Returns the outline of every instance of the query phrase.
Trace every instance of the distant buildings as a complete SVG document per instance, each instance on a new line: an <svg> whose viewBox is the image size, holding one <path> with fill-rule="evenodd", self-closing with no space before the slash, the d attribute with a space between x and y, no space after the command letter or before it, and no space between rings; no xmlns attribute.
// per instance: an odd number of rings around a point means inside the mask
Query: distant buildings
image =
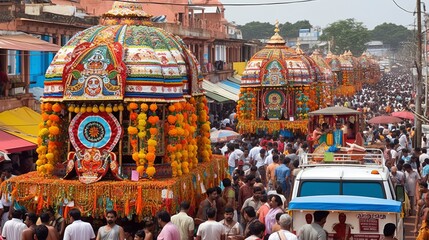
<svg viewBox="0 0 429 240"><path fill-rule="evenodd" d="M232 63L245 61L257 51L257 44L243 40L241 32L234 23L229 23L224 17L225 8L219 0L172 0L160 1L164 4L153 3L149 0L144 2L144 10L156 20L153 24L181 37L199 61L205 78L215 83L231 77L234 73ZM28 1L2 0L0 4L0 30L6 30L14 32L26 32L35 37L60 46L64 46L72 36L82 30L98 24L99 17L111 8L114 1L104 0L36 0ZM18 82L24 82L24 91L29 92L31 87L35 95L40 96L43 86L44 75L46 70L55 54L50 52L31 51L18 47L12 50L0 45L0 62L4 63L9 75Z"/></svg>

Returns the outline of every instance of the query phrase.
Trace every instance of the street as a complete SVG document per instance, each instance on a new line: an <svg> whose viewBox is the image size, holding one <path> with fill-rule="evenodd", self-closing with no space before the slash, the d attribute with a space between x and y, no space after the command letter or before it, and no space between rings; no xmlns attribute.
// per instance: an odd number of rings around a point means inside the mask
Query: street
<svg viewBox="0 0 429 240"><path fill-rule="evenodd" d="M416 216L408 216L410 217L406 217L404 222L405 228L405 238L403 239L407 240L416 239L416 236L414 236L413 231L414 227L414 223L415 219Z"/></svg>

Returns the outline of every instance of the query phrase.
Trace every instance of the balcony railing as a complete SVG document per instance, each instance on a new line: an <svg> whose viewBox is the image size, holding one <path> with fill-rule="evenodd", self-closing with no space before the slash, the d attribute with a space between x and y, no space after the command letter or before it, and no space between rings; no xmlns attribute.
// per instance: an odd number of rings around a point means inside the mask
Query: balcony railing
<svg viewBox="0 0 429 240"><path fill-rule="evenodd" d="M99 23L99 17L95 17L93 16L81 18L74 16L68 16L46 12L41 12L40 15L26 14L25 9L25 4L21 4L20 1L14 0L0 0L0 22L7 22L11 21L16 18L23 18L36 20L46 22L63 24L72 25L80 27L88 27L96 25Z"/></svg>
<svg viewBox="0 0 429 240"><path fill-rule="evenodd" d="M223 39L227 38L227 34L222 32L219 32L219 30L210 29L194 27L188 27L181 25L183 24L171 23L154 23L154 26L161 28L174 34L180 36L194 37L201 38L205 38L207 39L212 38Z"/></svg>

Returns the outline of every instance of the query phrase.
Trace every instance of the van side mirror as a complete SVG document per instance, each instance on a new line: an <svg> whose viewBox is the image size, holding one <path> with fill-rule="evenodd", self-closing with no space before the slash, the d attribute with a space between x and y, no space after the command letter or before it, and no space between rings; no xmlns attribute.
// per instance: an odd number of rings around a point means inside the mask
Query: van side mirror
<svg viewBox="0 0 429 240"><path fill-rule="evenodd" d="M399 185L399 184L395 186L395 190L396 200L402 202L406 201L405 200L405 190L403 185Z"/></svg>

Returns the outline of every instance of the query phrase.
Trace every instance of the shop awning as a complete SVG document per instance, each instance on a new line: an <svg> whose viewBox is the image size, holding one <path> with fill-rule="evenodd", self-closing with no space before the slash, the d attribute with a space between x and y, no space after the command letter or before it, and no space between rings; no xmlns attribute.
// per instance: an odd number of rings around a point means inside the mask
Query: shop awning
<svg viewBox="0 0 429 240"><path fill-rule="evenodd" d="M38 130L38 125L42 119L40 114L27 107L21 107L15 109L4 111L0 113L0 130L4 131L17 137L32 143L37 144L37 139L39 128Z"/></svg>
<svg viewBox="0 0 429 240"><path fill-rule="evenodd" d="M220 103L227 102L227 101L231 101L231 100L216 94L208 91L205 92L206 97L208 97L208 98Z"/></svg>
<svg viewBox="0 0 429 240"><path fill-rule="evenodd" d="M203 84L203 89L208 92L212 92L212 93L216 94L233 101L237 101L238 99L238 94L235 94L225 90L226 89L223 89L217 85L207 80L204 80L202 86Z"/></svg>
<svg viewBox="0 0 429 240"><path fill-rule="evenodd" d="M7 153L13 153L31 150L36 149L36 144L30 142L22 139L11 134L7 133L3 131L0 131L0 151L3 151Z"/></svg>
<svg viewBox="0 0 429 240"><path fill-rule="evenodd" d="M235 83L239 85L241 84L241 76L239 75L235 75L232 77L231 77L226 78L230 81Z"/></svg>
<svg viewBox="0 0 429 240"><path fill-rule="evenodd" d="M25 51L41 51L52 52L56 52L62 47L55 44L52 44L43 40L39 39L28 34L18 34L14 35L0 35L0 49L20 50Z"/></svg>
<svg viewBox="0 0 429 240"><path fill-rule="evenodd" d="M240 85L237 84L231 81L227 80L223 80L223 81L217 83L216 85L217 85L222 88L236 95L239 95L240 91Z"/></svg>

